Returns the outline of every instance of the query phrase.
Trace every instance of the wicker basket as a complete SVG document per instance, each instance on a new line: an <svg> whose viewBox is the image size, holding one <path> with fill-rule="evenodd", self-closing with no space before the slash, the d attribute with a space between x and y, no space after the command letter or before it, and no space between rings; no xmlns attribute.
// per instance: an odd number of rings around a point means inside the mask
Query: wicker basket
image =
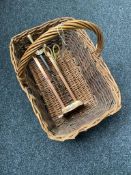
<svg viewBox="0 0 131 175"><path fill-rule="evenodd" d="M72 18L65 17L50 21L34 28L25 31L13 37L10 43L10 50L11 60L13 65L19 82L22 88L25 92L39 121L41 126L50 139L61 141L75 138L79 133L88 129L96 125L108 116L113 114L121 108L121 99L120 92L110 72L100 55L103 47L103 38L100 29L93 23L81 20L77 20ZM51 47L57 43L60 47L60 51L57 57L57 62L61 70L76 98L84 102L84 106L65 117L58 117L61 113L61 107L59 103L46 81L41 74L34 61L32 58L35 52L45 43ZM63 101L66 106L71 100L69 94L61 87L59 93ZM88 29L94 32L97 37L97 46L95 47L84 29ZM28 40L26 35L31 34L35 40L32 45ZM64 36L65 45L63 46L62 36ZM56 76L61 84L61 81L56 72Z"/></svg>

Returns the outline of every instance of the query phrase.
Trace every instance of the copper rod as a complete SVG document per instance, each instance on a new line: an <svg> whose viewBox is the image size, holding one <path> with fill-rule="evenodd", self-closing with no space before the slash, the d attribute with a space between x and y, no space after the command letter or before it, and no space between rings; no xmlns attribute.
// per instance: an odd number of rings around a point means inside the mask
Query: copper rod
<svg viewBox="0 0 131 175"><path fill-rule="evenodd" d="M69 86L66 80L60 70L55 60L49 52L46 53L49 58L51 62L55 68L58 74L63 82L69 93L73 100L76 101L77 100L75 96Z"/></svg>

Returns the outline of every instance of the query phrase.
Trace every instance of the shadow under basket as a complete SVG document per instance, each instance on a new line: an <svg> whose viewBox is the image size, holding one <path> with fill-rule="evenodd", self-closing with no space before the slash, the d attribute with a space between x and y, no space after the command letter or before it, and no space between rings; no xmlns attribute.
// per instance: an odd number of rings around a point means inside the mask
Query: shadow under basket
<svg viewBox="0 0 131 175"><path fill-rule="evenodd" d="M49 21L48 22L36 27L25 31L13 37L10 43L10 50L11 60L13 65L19 82L22 88L25 92L39 121L41 126L50 139L61 141L75 138L79 133L88 129L96 125L106 117L115 113L121 108L121 99L120 92L109 70L100 55L103 47L103 38L100 29L93 23L81 20L77 20L73 18L64 17ZM62 111L60 104L43 75L33 59L35 53L45 44L52 49L54 44L58 44L60 49L57 55L57 64L60 69L76 99L81 100L84 105L65 116L61 117ZM58 81L57 85L52 81L57 88L59 95L65 106L70 104L73 100L67 90L63 85L59 75L54 68L48 58L45 58ZM84 29L86 28L94 32L97 37L97 46L95 47ZM35 41L31 44L27 37L30 34ZM40 64L43 66L42 60L39 60Z"/></svg>

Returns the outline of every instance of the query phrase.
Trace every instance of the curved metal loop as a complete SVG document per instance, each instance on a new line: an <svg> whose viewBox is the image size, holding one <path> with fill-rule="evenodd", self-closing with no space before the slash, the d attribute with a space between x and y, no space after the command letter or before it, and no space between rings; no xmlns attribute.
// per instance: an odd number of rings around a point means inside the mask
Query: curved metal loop
<svg viewBox="0 0 131 175"><path fill-rule="evenodd" d="M60 49L60 48L58 44L54 44L52 48L52 49L46 45L44 43L44 48L43 46L44 50L44 54L48 57L48 55L49 53L52 57L53 58L56 60L57 58L58 53L59 55Z"/></svg>
<svg viewBox="0 0 131 175"><path fill-rule="evenodd" d="M53 57L54 57L56 61L57 56L57 54L58 56L60 52L60 48L58 44L54 44L52 50Z"/></svg>

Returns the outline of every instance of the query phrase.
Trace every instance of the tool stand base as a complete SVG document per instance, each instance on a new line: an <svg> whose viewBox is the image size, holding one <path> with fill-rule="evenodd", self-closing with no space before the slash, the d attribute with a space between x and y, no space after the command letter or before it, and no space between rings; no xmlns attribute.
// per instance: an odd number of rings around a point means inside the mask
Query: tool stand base
<svg viewBox="0 0 131 175"><path fill-rule="evenodd" d="M82 106L85 104L81 101L78 100L74 102L67 106L62 109L63 116L64 115L65 115L70 112L81 106Z"/></svg>

